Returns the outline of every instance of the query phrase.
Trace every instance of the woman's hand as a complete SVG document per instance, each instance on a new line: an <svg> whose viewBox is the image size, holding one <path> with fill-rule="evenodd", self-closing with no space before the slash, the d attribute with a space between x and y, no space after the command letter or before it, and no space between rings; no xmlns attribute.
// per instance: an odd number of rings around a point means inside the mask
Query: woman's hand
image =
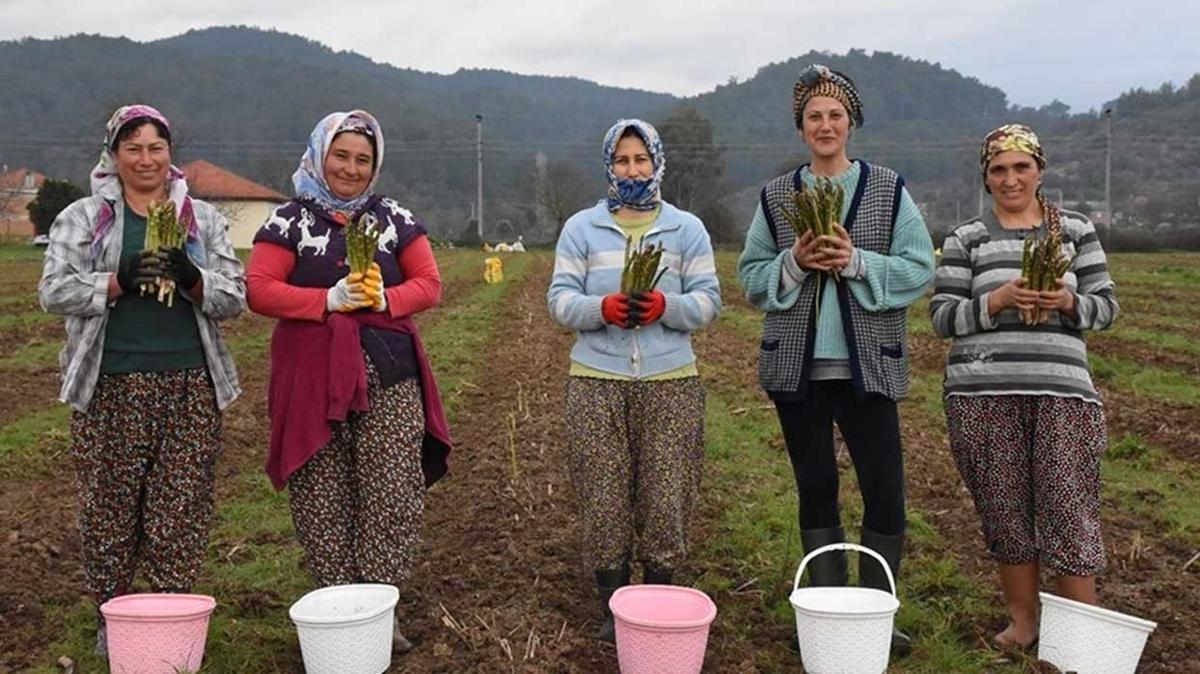
<svg viewBox="0 0 1200 674"><path fill-rule="evenodd" d="M848 266L852 259L854 248L852 241L847 231L838 223L833 223L834 235L823 235L817 238L819 253L823 262L829 270L839 271Z"/></svg>
<svg viewBox="0 0 1200 674"><path fill-rule="evenodd" d="M603 297L601 308L603 322L625 328L634 327L637 323L636 319L631 314L629 296L623 293L613 293Z"/></svg>
<svg viewBox="0 0 1200 674"><path fill-rule="evenodd" d="M175 281L180 290L191 292L201 280L201 272L182 248L171 248L161 247L158 251L158 256L166 275Z"/></svg>
<svg viewBox="0 0 1200 674"><path fill-rule="evenodd" d="M1032 311L1038 306L1039 298L1039 292L1025 289L1026 280L1022 277L1018 277L988 293L988 310L989 315L995 315L1006 309L1014 308L1023 313Z"/></svg>
<svg viewBox="0 0 1200 674"><path fill-rule="evenodd" d="M633 293L630 297L631 322L635 315L637 325L645 326L659 320L665 312L665 296L660 290L649 290L651 291Z"/></svg>
<svg viewBox="0 0 1200 674"><path fill-rule="evenodd" d="M819 250L820 240L813 235L811 231L806 231L794 244L791 252L797 264L803 269L811 271L827 272L831 269L824 260L823 251Z"/></svg>
<svg viewBox="0 0 1200 674"><path fill-rule="evenodd" d="M380 266L376 262L372 262L370 268L362 277L362 285L366 294L370 299L371 303L371 307L374 312L385 312L387 309L387 300Z"/></svg>
<svg viewBox="0 0 1200 674"><path fill-rule="evenodd" d="M327 312L349 312L366 307L371 306L371 301L362 282L363 274L352 274L341 279L327 291L326 308Z"/></svg>
<svg viewBox="0 0 1200 674"><path fill-rule="evenodd" d="M160 259L155 251L141 251L140 253L122 258L116 277L117 282L124 294L132 294L147 286L154 286L165 273Z"/></svg>
<svg viewBox="0 0 1200 674"><path fill-rule="evenodd" d="M1077 317L1075 294L1067 288L1063 278L1057 278L1056 283L1057 289L1038 292L1037 305L1044 315L1048 315L1049 311L1057 311L1073 319Z"/></svg>

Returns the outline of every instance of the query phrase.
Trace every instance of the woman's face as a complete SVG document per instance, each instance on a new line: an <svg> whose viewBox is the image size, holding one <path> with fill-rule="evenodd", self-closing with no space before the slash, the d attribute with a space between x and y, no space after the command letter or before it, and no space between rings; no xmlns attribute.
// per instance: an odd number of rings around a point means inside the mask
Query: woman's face
<svg viewBox="0 0 1200 674"><path fill-rule="evenodd" d="M644 141L636 134L621 138L618 142L614 151L612 171L617 178L640 179L648 179L652 177L654 172L653 160Z"/></svg>
<svg viewBox="0 0 1200 674"><path fill-rule="evenodd" d="M1029 208L1035 197L1042 178L1042 173L1032 155L1017 151L1006 151L998 154L989 162L986 173L986 183L991 193L994 203L1003 210L1013 213L1020 213Z"/></svg>
<svg viewBox="0 0 1200 674"><path fill-rule="evenodd" d="M115 153L116 165L118 176L124 189L147 194L157 192L165 186L171 161L170 146L167 140L161 137L154 124L147 122L138 127L124 140L119 141Z"/></svg>
<svg viewBox="0 0 1200 674"><path fill-rule="evenodd" d="M823 96L815 96L806 104L803 113L801 135L814 157L830 159L844 156L851 125L850 117L844 105L834 98Z"/></svg>
<svg viewBox="0 0 1200 674"><path fill-rule="evenodd" d="M367 138L360 133L344 132L335 136L328 150L324 165L324 177L332 193L342 199L353 199L362 194L370 182L374 166L374 158L372 146Z"/></svg>

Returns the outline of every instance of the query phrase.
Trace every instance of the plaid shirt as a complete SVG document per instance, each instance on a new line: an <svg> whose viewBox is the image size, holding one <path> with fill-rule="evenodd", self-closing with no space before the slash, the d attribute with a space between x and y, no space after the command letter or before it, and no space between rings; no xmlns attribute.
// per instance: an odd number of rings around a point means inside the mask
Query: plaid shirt
<svg viewBox="0 0 1200 674"><path fill-rule="evenodd" d="M100 243L99 254L93 259L91 247L95 224L104 200L100 195L77 200L61 212L51 227L39 292L40 305L48 312L66 316L67 341L59 357L63 380L59 398L81 412L87 409L98 380L104 349L105 328L111 304L108 300L109 284L119 265L123 237L124 201L113 202L115 221ZM209 203L192 200L201 237L198 242L188 244L188 254L201 271L204 299L193 306L210 376L213 382L219 409L224 409L241 393L235 365L215 321L236 317L246 307L243 265L235 255L227 234L228 226L224 217ZM190 302L191 296L181 293Z"/></svg>

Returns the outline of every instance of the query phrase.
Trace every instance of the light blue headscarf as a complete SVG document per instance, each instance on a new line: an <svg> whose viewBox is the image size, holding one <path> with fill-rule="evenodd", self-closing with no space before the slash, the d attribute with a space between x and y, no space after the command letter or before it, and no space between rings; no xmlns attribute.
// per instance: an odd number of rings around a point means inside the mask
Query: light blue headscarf
<svg viewBox="0 0 1200 674"><path fill-rule="evenodd" d="M623 207L641 211L648 211L656 209L661 201L660 189L665 167L665 157L661 139L657 131L651 124L639 119L620 119L605 134L603 146L604 159L609 186L607 200L608 209L613 213ZM653 168L653 175L648 179L618 178L613 171L613 162L617 144L627 128L632 128L644 142L651 157Z"/></svg>
<svg viewBox="0 0 1200 674"><path fill-rule="evenodd" d="M371 114L362 110L354 110L347 112L335 112L328 115L319 122L311 133L306 150L297 169L292 177L296 197L319 205L332 214L340 211L350 215L356 213L373 194L374 187L378 179L384 153L384 140L381 126ZM324 176L324 163L331 144L336 134L347 131L358 132L373 137L375 149L373 174L365 190L357 197L348 200L338 197L331 192Z"/></svg>

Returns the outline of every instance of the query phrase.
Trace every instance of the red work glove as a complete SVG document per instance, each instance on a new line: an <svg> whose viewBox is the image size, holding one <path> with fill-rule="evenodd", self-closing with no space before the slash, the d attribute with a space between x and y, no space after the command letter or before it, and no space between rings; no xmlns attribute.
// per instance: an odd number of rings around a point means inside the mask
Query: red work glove
<svg viewBox="0 0 1200 674"><path fill-rule="evenodd" d="M629 327L630 313L629 297L623 293L615 293L604 296L602 300L601 310L603 320L607 323L623 327Z"/></svg>
<svg viewBox="0 0 1200 674"><path fill-rule="evenodd" d="M650 290L652 291L634 293L630 299L631 311L638 315L638 324L644 326L659 320L665 312L665 295L659 290Z"/></svg>

